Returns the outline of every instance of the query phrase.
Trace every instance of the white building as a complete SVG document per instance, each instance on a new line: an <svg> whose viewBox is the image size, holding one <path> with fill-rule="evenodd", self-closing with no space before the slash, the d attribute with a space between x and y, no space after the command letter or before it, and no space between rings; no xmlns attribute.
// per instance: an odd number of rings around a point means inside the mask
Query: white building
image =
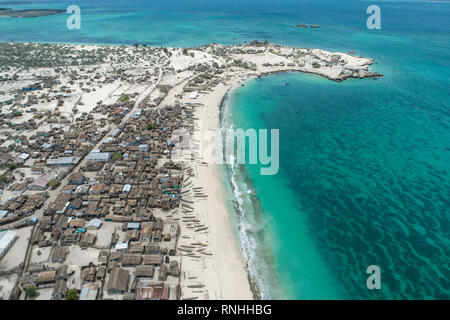
<svg viewBox="0 0 450 320"><path fill-rule="evenodd" d="M114 138L119 135L120 131L120 129L118 128L116 128L111 132L110 137Z"/></svg>
<svg viewBox="0 0 450 320"><path fill-rule="evenodd" d="M149 148L148 144L143 144L139 145L139 152L148 152Z"/></svg>
<svg viewBox="0 0 450 320"><path fill-rule="evenodd" d="M108 162L111 158L111 154L108 152L96 152L92 151L88 156L88 160L90 161L103 162Z"/></svg>
<svg viewBox="0 0 450 320"><path fill-rule="evenodd" d="M124 185L122 192L127 193L131 191L131 187L133 187L129 184L125 184L127 185Z"/></svg>
<svg viewBox="0 0 450 320"><path fill-rule="evenodd" d="M196 99L198 96L198 91L194 91L190 93L189 98L192 99Z"/></svg>
<svg viewBox="0 0 450 320"><path fill-rule="evenodd" d="M102 223L101 219L95 218L90 221L89 222L87 226L87 229L91 230L92 229L99 229L101 227Z"/></svg>
<svg viewBox="0 0 450 320"><path fill-rule="evenodd" d="M118 242L115 247L115 249L119 251L121 250L124 251L122 250L127 250L128 248L128 242Z"/></svg>
<svg viewBox="0 0 450 320"><path fill-rule="evenodd" d="M0 260L1 260L8 250L14 243L14 242L17 238L17 233L13 231L7 230L8 231L4 231L0 232Z"/></svg>
<svg viewBox="0 0 450 320"><path fill-rule="evenodd" d="M1 219L7 216L9 212L6 210L0 210L0 219Z"/></svg>

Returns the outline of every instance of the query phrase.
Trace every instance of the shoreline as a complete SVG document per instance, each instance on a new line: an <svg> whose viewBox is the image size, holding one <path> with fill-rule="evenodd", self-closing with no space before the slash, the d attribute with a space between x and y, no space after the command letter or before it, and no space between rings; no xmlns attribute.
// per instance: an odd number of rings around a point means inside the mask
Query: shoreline
<svg viewBox="0 0 450 320"><path fill-rule="evenodd" d="M239 192L238 186L234 180L233 170L233 166L225 163L222 167L217 166L217 170L221 170L226 179L225 183L229 184L231 189L230 193L223 184L221 185L223 195L228 195L232 198L233 208L228 207L228 214L230 215L235 214L236 224L234 227L238 228L234 234L241 254L245 261L245 269L250 288L251 291L255 300L261 300L263 291L260 284L258 284L257 276L253 273L256 271L251 269L250 262L250 258L249 253L245 253L246 249L251 252L252 248L244 246L247 244L239 231L245 227L241 224L244 222L242 214L245 209L240 206L239 199L235 193L236 189ZM223 97L219 106L219 118L220 128L226 130L226 125L224 121L224 110L227 99L231 97L235 89L239 88L238 84L230 87ZM254 80L258 77L254 77L247 80L246 83ZM248 242L247 245L251 245ZM252 190L254 192L253 187Z"/></svg>
<svg viewBox="0 0 450 320"><path fill-rule="evenodd" d="M241 209L246 210L243 208L236 208L236 204L233 208L228 208L225 201L223 201L223 205L227 211L229 227L236 227L239 229L230 231L235 239L235 244L239 257L243 260L239 267L244 267L248 283L253 299L258 300L262 300L262 289L258 283L255 275L253 275L249 265L249 261L244 257L244 241L238 231L241 229L242 225ZM215 107L217 114L220 128L225 129L223 121L224 119L224 109L226 101L232 95L234 90L256 79L279 74L301 72L296 70L287 70L283 71L276 71L268 72L255 76L251 76L242 83L237 79L228 84L227 85L227 89L221 98L219 103ZM231 194L222 183L218 183L217 187L224 196L230 195L234 199L230 200L234 203L238 200L234 192L237 187L233 185L233 178L230 174L232 167L227 164L223 164L221 168L220 165L216 165L216 171L219 172L221 170L226 180L224 183L230 184L231 190ZM233 226L231 214L236 214L237 224Z"/></svg>
<svg viewBox="0 0 450 320"><path fill-rule="evenodd" d="M227 208L225 198L226 193L219 178L219 171L221 168L216 164L210 164L207 166L199 166L198 171L200 184L207 190L210 197L206 201L206 206L208 211L214 213L208 216L208 225L210 229L212 249L221 289L221 295L220 299L229 300L247 300L254 299L255 295L251 289L246 262L244 259L242 251L232 225L230 213ZM208 130L212 127L217 130L220 125L220 105L227 94L234 86L231 84L226 84L218 88L206 97L205 106L211 106L208 110L204 110L203 114L197 114L202 124L202 128ZM203 147L208 142L203 140Z"/></svg>

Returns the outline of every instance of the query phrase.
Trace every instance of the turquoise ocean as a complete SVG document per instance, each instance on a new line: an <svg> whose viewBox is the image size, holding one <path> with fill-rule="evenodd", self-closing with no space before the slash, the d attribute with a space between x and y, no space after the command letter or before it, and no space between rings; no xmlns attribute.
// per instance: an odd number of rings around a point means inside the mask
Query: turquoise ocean
<svg viewBox="0 0 450 320"><path fill-rule="evenodd" d="M81 30L67 30L66 25L67 14L28 19L0 18L0 41L18 41L111 44L143 43L154 46L195 46L213 42L227 44L266 39L278 44L346 52L353 49L358 54L376 59L372 69L385 76L377 80L354 79L338 83L310 74L281 74L253 80L229 93L222 103L221 116L224 128L280 129L280 170L276 176L260 176L260 165L226 166L222 171L231 216L249 266L249 273L262 298L286 299L450 299L450 3L417 1L291 0L247 0L65 1L0 1L0 7L20 8L64 8L75 3L81 7ZM367 7L373 3L381 7L381 30L367 30ZM377 264L381 270L381 290L368 290L366 268ZM294 27L300 23L321 25L319 29L302 29ZM240 215L233 210L238 203Z"/></svg>

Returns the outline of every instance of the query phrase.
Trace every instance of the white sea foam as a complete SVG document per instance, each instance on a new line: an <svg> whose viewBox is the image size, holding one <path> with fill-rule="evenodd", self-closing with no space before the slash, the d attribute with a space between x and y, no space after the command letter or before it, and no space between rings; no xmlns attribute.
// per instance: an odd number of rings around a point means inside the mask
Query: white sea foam
<svg viewBox="0 0 450 320"><path fill-rule="evenodd" d="M235 156L231 154L229 158L230 162L228 173L230 181L233 187L234 196L239 214L238 220L239 226L239 240L240 240L244 258L247 262L247 266L250 278L257 287L258 290L262 299L270 298L268 285L262 265L258 260L257 254L259 245L257 239L248 231L256 229L252 222L251 212L248 212L253 208L250 196L253 192L248 184L247 185L241 176L239 171L238 166L235 162ZM224 113L228 115L227 111L230 103L229 94L226 98L224 106ZM232 131L234 128L234 124L229 124L227 131Z"/></svg>

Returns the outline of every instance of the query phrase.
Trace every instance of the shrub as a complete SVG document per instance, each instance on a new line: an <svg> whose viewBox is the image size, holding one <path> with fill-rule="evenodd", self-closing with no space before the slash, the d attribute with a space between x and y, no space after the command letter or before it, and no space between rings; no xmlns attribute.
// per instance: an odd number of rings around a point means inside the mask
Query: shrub
<svg viewBox="0 0 450 320"><path fill-rule="evenodd" d="M129 97L128 96L124 94L125 95L123 95L118 99L122 102L123 102L129 99Z"/></svg>
<svg viewBox="0 0 450 320"><path fill-rule="evenodd" d="M52 189L58 185L58 181L57 179L53 179L49 181L49 187Z"/></svg>
<svg viewBox="0 0 450 320"><path fill-rule="evenodd" d="M69 289L66 296L66 300L78 300L79 298L78 291L74 289L70 289L70 291Z"/></svg>
<svg viewBox="0 0 450 320"><path fill-rule="evenodd" d="M27 298L32 298L36 296L37 294L37 287L35 285L31 285L33 286L30 286L25 289L25 293Z"/></svg>

